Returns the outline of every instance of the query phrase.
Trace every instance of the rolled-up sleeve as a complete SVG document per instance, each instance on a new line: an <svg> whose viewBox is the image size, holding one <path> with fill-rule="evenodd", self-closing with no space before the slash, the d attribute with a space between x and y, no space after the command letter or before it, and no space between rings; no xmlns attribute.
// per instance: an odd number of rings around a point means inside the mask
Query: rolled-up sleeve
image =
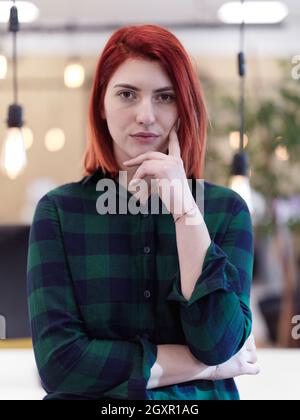
<svg viewBox="0 0 300 420"><path fill-rule="evenodd" d="M112 398L125 399L146 399L146 386L150 377L150 370L155 361L157 354L157 347L145 338L137 336L133 341L98 339L89 336L77 304L63 243L58 213L55 203L46 195L38 202L30 232L27 268L28 303L34 351L38 370L45 390L49 394L47 398L58 399L62 398L87 399Z"/></svg>
<svg viewBox="0 0 300 420"><path fill-rule="evenodd" d="M220 244L212 240L204 259L202 271L196 283L190 299L186 300L181 291L180 270L176 273L173 283L173 287L166 300L179 302L180 306L181 321L187 344L193 355L200 361L211 366L226 362L240 350L251 333L252 325L252 316L250 308L250 293L252 281L254 251L252 222L248 207L242 198L237 200L232 211L232 217Z"/></svg>

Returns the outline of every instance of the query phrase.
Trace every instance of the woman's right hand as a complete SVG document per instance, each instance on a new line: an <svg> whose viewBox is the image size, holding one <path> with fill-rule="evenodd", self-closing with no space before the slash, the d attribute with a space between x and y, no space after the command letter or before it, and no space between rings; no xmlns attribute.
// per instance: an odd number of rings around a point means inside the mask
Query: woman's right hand
<svg viewBox="0 0 300 420"><path fill-rule="evenodd" d="M245 375L256 375L260 373L260 369L257 363L258 362L257 353L254 336L251 334L242 349L234 356L228 361L220 365L213 368L213 372L209 380L217 381L218 380L223 380L240 376Z"/></svg>

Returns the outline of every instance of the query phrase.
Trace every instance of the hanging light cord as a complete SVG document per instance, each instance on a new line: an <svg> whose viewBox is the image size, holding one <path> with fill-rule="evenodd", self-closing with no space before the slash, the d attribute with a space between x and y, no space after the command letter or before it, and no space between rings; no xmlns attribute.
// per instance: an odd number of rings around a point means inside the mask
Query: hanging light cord
<svg viewBox="0 0 300 420"><path fill-rule="evenodd" d="M18 71L17 64L17 32L18 32L20 28L19 29L18 11L16 6L15 5L15 0L12 0L13 4L13 5L10 12L9 27L9 31L13 33L13 83L14 103L17 104L18 102L18 86L17 69Z"/></svg>
<svg viewBox="0 0 300 420"><path fill-rule="evenodd" d="M13 77L14 95L14 103L17 104L18 102L18 92L17 73L17 45L16 32L14 32L13 35Z"/></svg>
<svg viewBox="0 0 300 420"><path fill-rule="evenodd" d="M245 122L245 76L246 72L245 57L244 51L245 29L245 23L243 7L244 7L244 0L241 0L242 16L242 21L240 27L240 51L238 55L238 62L240 81L240 151L242 152L244 148L244 144Z"/></svg>
<svg viewBox="0 0 300 420"><path fill-rule="evenodd" d="M238 71L240 78L240 99L239 106L240 128L240 134L239 149L237 153L235 153L231 167L231 174L234 176L238 176L249 177L249 159L247 154L244 150L245 116L245 81L246 69L244 49L245 31L244 0L241 0L241 13L242 17L240 27L240 50L238 54Z"/></svg>

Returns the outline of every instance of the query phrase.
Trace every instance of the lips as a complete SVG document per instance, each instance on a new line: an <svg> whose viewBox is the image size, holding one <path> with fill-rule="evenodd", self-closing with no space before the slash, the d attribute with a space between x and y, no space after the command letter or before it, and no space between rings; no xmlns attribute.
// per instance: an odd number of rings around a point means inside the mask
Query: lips
<svg viewBox="0 0 300 420"><path fill-rule="evenodd" d="M149 133L137 133L134 135L132 135L132 137L136 137L149 138L149 137L151 138L155 138L159 137L158 135L151 133L147 134Z"/></svg>
<svg viewBox="0 0 300 420"><path fill-rule="evenodd" d="M152 143L160 137L158 136L148 136L150 135L146 136L145 135L141 136L138 136L134 135L136 136L131 136L132 138L140 143Z"/></svg>

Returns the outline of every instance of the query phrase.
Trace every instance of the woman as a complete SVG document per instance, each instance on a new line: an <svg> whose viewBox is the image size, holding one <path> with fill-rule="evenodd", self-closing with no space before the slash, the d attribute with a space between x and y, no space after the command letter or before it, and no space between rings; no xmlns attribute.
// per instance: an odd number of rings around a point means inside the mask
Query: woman
<svg viewBox="0 0 300 420"><path fill-rule="evenodd" d="M196 196L196 188L202 175L205 153L206 111L197 75L184 48L172 33L156 25L122 27L111 36L99 60L91 96L89 118L89 141L84 158L84 177L79 181L60 186L42 197L37 206L30 233L28 261L28 298L35 358L47 399L197 399L238 399L239 395L232 377L258 373L254 341L251 335L251 314L249 302L253 263L253 241L251 220L247 206L240 196L228 188L204 182L204 216L200 211ZM118 205L144 208L155 196L159 198L159 212L122 212L112 204L107 213L103 212L103 198L118 198ZM169 189L170 197L162 193L163 180L170 183L174 178L179 181L179 188ZM149 188L130 187L129 182L133 179ZM102 181L108 181L107 192L102 191Z"/></svg>

